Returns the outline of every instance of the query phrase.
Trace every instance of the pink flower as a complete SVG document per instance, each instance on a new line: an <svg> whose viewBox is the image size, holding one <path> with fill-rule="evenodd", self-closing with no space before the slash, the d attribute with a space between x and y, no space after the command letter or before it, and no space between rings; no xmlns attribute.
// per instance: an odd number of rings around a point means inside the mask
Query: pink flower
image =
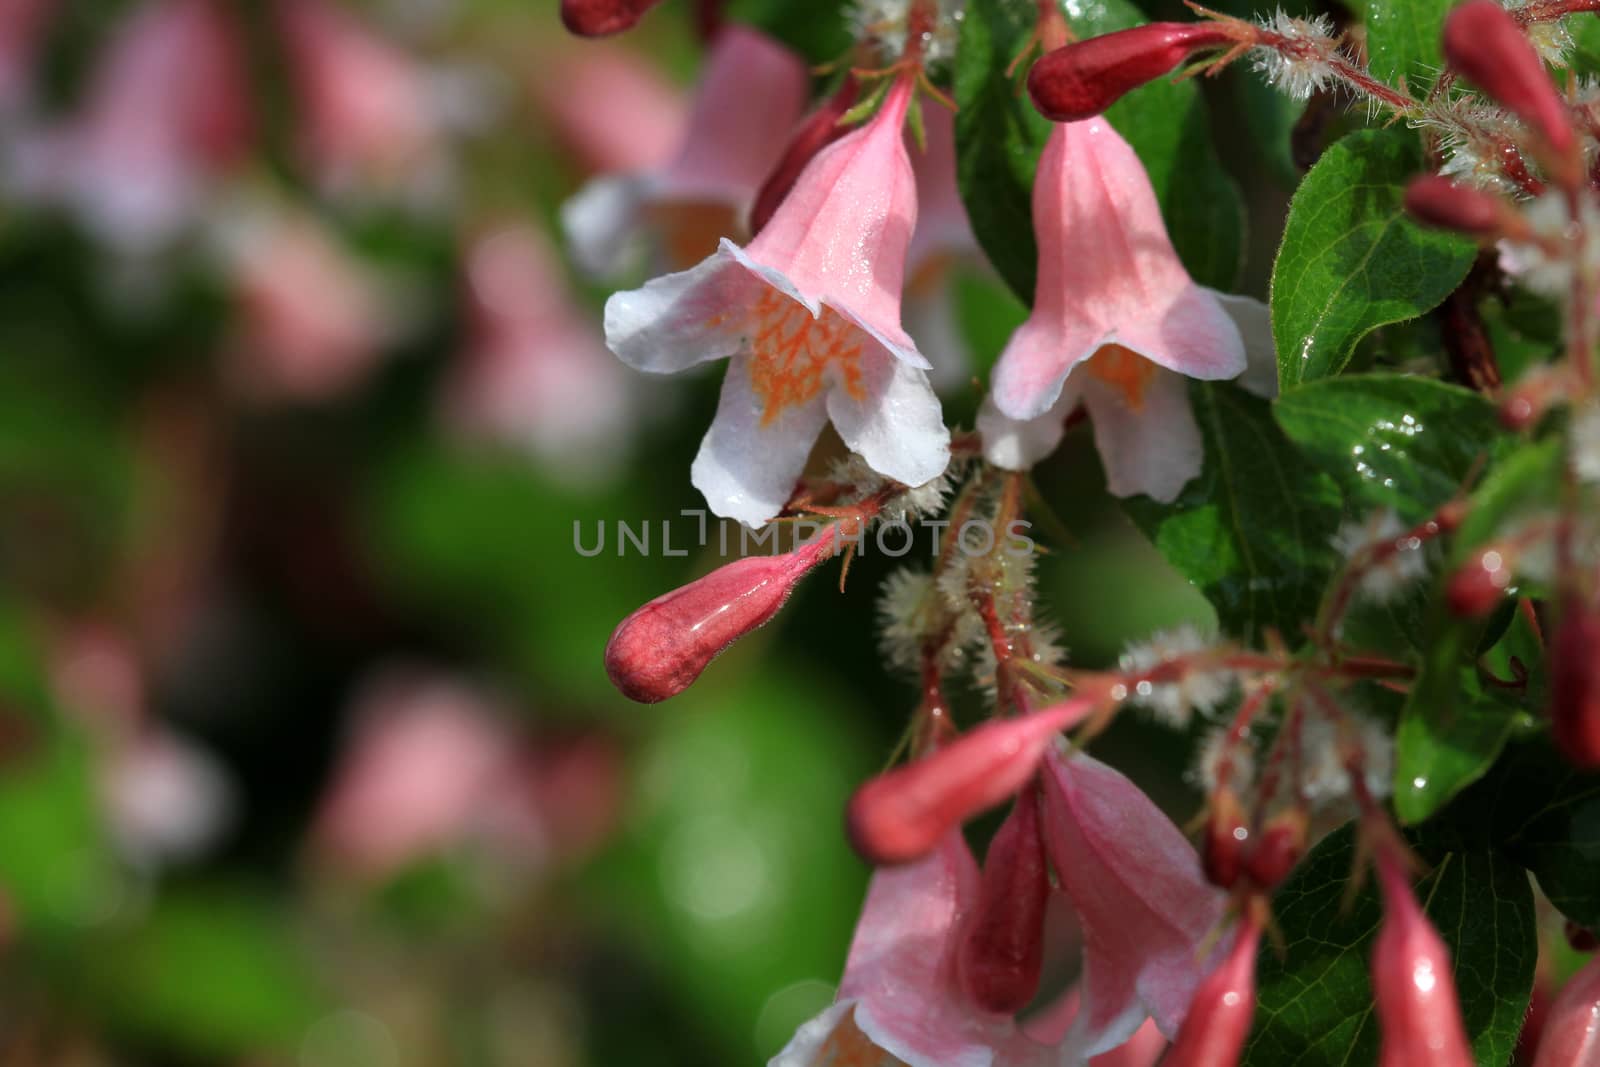
<svg viewBox="0 0 1600 1067"><path fill-rule="evenodd" d="M1165 1063L1166 1067L1233 1067L1238 1061L1250 1031L1256 1002L1255 967L1261 929L1261 919L1253 913L1242 920L1234 935L1233 944L1226 957L1200 984Z"/></svg>
<svg viewBox="0 0 1600 1067"><path fill-rule="evenodd" d="M40 45L58 0L0 0L0 120L9 121L27 110L33 102L35 69Z"/></svg>
<svg viewBox="0 0 1600 1067"><path fill-rule="evenodd" d="M1533 1067L1582 1067L1600 1062L1600 958L1595 958L1568 981L1549 1009L1538 1044Z"/></svg>
<svg viewBox="0 0 1600 1067"><path fill-rule="evenodd" d="M1114 769L1085 755L1064 757L1053 751L1048 755L1044 777L1045 835L1052 864L1074 906L1085 938L1082 1007L1066 1036L1064 1048L1069 1055L1090 1057L1124 1044L1149 1015L1168 1036L1176 1034L1207 965L1200 949L1223 915L1224 895L1205 880L1197 855L1178 828L1134 784Z"/></svg>
<svg viewBox="0 0 1600 1067"><path fill-rule="evenodd" d="M624 452L634 419L635 403L627 373L605 348L598 326L575 302L543 236L526 225L509 224L483 232L466 249L465 268L472 339L453 367L444 395L444 418L461 435L527 449L557 478L577 482L604 476Z"/></svg>
<svg viewBox="0 0 1600 1067"><path fill-rule="evenodd" d="M626 363L645 371L668 374L719 358L731 358L717 414L693 465L692 478L715 513L755 526L779 514L825 423L831 421L846 445L880 474L909 486L922 485L942 473L949 461L949 433L925 373L928 364L900 324L900 302L907 250L916 218L916 187L901 131L913 86L897 82L874 120L818 153L773 218L745 249L724 239L716 252L689 271L657 278L641 289L613 294L605 308L607 343Z"/></svg>
<svg viewBox="0 0 1600 1067"><path fill-rule="evenodd" d="M554 137L583 169L591 173L647 170L665 166L673 158L688 122L688 103L683 94L662 76L658 69L632 49L612 44L591 44L575 56L564 50L536 55L529 78L533 103Z"/></svg>
<svg viewBox="0 0 1600 1067"><path fill-rule="evenodd" d="M1186 378L1209 380L1235 378L1247 369L1247 347L1271 353L1270 331L1261 339L1265 314L1252 314L1254 337L1249 345L1222 298L1192 281L1171 245L1148 177L1132 148L1101 118L1057 126L1041 157L1033 193L1034 225L1040 251L1034 310L1002 352L980 422L991 462L1013 469L1026 468L1052 450L1061 438L1063 418L1081 405L1089 411L1111 492L1121 497L1141 493L1168 502L1202 469L1202 441L1188 401Z"/></svg>
<svg viewBox="0 0 1600 1067"><path fill-rule="evenodd" d="M904 312L906 328L932 366L931 378L936 387L947 389L964 386L971 376L971 360L957 319L954 287L955 269L961 263L980 264L983 260L958 190L953 115L946 107L938 106L925 108L926 148L919 154L913 153L913 166L916 177L919 215L908 256Z"/></svg>
<svg viewBox="0 0 1600 1067"><path fill-rule="evenodd" d="M89 85L85 110L71 127L24 145L18 165L25 193L64 199L99 237L118 248L141 251L170 240L202 207L211 180L238 164L249 145L251 130L244 57L236 28L215 0L162 0L139 8L117 32Z"/></svg>
<svg viewBox="0 0 1600 1067"><path fill-rule="evenodd" d="M624 268L643 231L651 231L659 246L653 259L669 270L683 270L714 252L719 238L744 236L747 212L763 182L783 152L791 129L801 116L809 89L809 74L800 57L753 29L732 25L718 33L706 61L706 70L676 157L662 169L599 177L563 205L562 218L577 264L595 277L611 277ZM610 117L618 115L614 101L593 97L584 103Z"/></svg>
<svg viewBox="0 0 1600 1067"><path fill-rule="evenodd" d="M1384 904L1384 920L1372 954L1371 969L1375 1005L1381 1029L1380 1067L1411 1067L1420 1063L1438 1067L1471 1067L1476 1062L1463 1027L1449 951L1417 903L1403 866L1390 855L1380 855L1376 866Z"/></svg>
<svg viewBox="0 0 1600 1067"><path fill-rule="evenodd" d="M768 1067L838 1067L896 1062L912 1067L1039 1067L1059 1062L1049 1048L1024 1036L1011 1016L986 1013L971 1005L960 992L955 978L955 959L962 917L977 899L979 870L959 832L951 832L933 853L912 865L881 869L872 878L835 1003L801 1028Z"/></svg>
<svg viewBox="0 0 1600 1067"><path fill-rule="evenodd" d="M339 192L362 184L393 186L427 171L436 158L440 129L423 73L405 53L375 35L345 9L323 0L279 0L279 14L292 84L298 96L300 151L322 185Z"/></svg>

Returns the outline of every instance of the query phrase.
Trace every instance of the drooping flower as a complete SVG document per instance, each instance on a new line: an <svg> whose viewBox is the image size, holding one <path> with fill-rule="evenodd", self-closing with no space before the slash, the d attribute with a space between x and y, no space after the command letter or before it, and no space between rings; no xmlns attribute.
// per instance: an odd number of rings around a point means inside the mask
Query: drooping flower
<svg viewBox="0 0 1600 1067"><path fill-rule="evenodd" d="M834 1004L801 1027L768 1067L835 1067L897 1063L912 1067L1037 1067L1058 1062L1049 1048L1024 1036L1011 1016L987 1013L968 1002L958 985L954 966L962 919L978 894L979 872L959 831L947 834L933 853L911 865L880 869L873 876Z"/></svg>
<svg viewBox="0 0 1600 1067"><path fill-rule="evenodd" d="M1383 897L1384 919L1372 954L1371 969L1375 1006L1381 1029L1380 1067L1410 1067L1419 1063L1442 1067L1469 1067L1476 1062L1464 1031L1449 951L1417 902L1403 865L1392 855L1380 854L1376 868Z"/></svg>
<svg viewBox="0 0 1600 1067"><path fill-rule="evenodd" d="M1080 405L1088 409L1111 492L1122 497L1141 493L1170 502L1203 467L1201 436L1189 404L1186 378L1212 380L1238 377L1247 370L1251 348L1262 362L1270 362L1270 333L1261 334L1265 317L1246 304L1226 301L1192 281L1170 244L1150 182L1132 148L1101 118L1057 126L1046 145L1035 181L1032 211L1040 255L1033 312L1002 352L979 423L991 463L1022 470L1049 453L1061 440L1064 418ZM1243 337L1233 313L1249 317L1250 343Z"/></svg>
<svg viewBox="0 0 1600 1067"><path fill-rule="evenodd" d="M743 238L746 216L758 190L784 150L786 141L805 105L810 80L806 66L793 52L753 29L731 25L717 33L679 150L669 164L659 169L603 176L594 180L562 207L562 220L577 263L584 271L601 278L613 276L627 266L646 231L655 237L657 266L668 271L688 268L714 252L721 237Z"/></svg>
<svg viewBox="0 0 1600 1067"><path fill-rule="evenodd" d="M1051 861L1076 911L1085 941L1081 1009L1065 1038L1063 1062L1104 1052L1127 1042L1148 1015L1167 1036L1176 1035L1195 991L1208 968L1201 948L1223 915L1224 895L1206 881L1197 854L1182 833L1135 784L1112 768L1083 754L1067 757L1053 751L1047 756L1044 777L1045 835Z"/></svg>
<svg viewBox="0 0 1600 1067"><path fill-rule="evenodd" d="M720 358L730 358L717 414L692 467L692 479L715 513L755 526L779 513L825 423L831 421L844 443L879 473L906 485L921 485L942 473L949 461L949 434L925 372L928 365L900 324L900 302L906 255L916 217L915 185L901 130L912 96L912 84L903 80L890 90L880 112L862 128L828 146L812 160L775 216L746 248L724 239L716 252L690 270L657 278L640 289L612 295L605 308L607 343L625 362L646 372L671 373Z"/></svg>
<svg viewBox="0 0 1600 1067"><path fill-rule="evenodd" d="M906 328L932 366L931 381L942 390L964 385L971 375L971 361L956 313L955 268L962 263L979 263L983 261L957 186L954 121L952 113L944 107L930 107L925 114L926 145L920 153L913 153L913 168L916 176L919 214L908 257L904 310Z"/></svg>

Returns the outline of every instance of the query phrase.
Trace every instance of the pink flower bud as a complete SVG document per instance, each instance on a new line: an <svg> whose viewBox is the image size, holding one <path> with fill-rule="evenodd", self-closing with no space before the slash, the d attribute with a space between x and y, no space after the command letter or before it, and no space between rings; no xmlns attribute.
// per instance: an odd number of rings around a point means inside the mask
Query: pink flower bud
<svg viewBox="0 0 1600 1067"><path fill-rule="evenodd" d="M1023 788L1011 813L992 839L984 863L978 896L959 950L958 967L963 989L981 1009L998 1014L1015 1014L1031 1003L1037 991L1042 965L1044 941L1042 933L1050 886L1047 862L1040 826L1037 789L1031 786Z"/></svg>
<svg viewBox="0 0 1600 1067"><path fill-rule="evenodd" d="M1233 44L1229 36L1217 23L1152 23L1073 43L1049 53L1033 65L1028 77L1028 88L1037 109L1052 121L1067 122L1090 118L1103 112L1127 92L1169 72L1196 51Z"/></svg>
<svg viewBox="0 0 1600 1067"><path fill-rule="evenodd" d="M1443 28L1443 47L1449 65L1475 83L1482 91L1527 123L1558 156L1573 157L1576 152L1576 141L1569 114L1537 53L1514 18L1494 0L1469 0L1449 13Z"/></svg>
<svg viewBox="0 0 1600 1067"><path fill-rule="evenodd" d="M613 35L632 28L658 0L561 0L561 16L563 23L570 32L577 36L594 37Z"/></svg>
<svg viewBox="0 0 1600 1067"><path fill-rule="evenodd" d="M1429 226L1461 232L1478 238L1498 238L1510 232L1524 230L1525 226L1510 204L1501 198L1486 192L1461 185L1440 176L1428 175L1413 180L1407 188L1404 199L1405 208L1416 219Z"/></svg>
<svg viewBox="0 0 1600 1067"><path fill-rule="evenodd" d="M1555 740L1568 759L1578 767L1589 769L1600 768L1600 612L1573 597L1568 603L1553 638L1550 653L1551 675L1551 719Z"/></svg>
<svg viewBox="0 0 1600 1067"><path fill-rule="evenodd" d="M862 785L851 799L846 815L847 833L860 856L875 864L908 863L928 854L950 830L1015 793L1033 775L1035 767L1057 734L1087 716L1096 705L1093 700L1079 697L1031 715L985 723L923 759L888 772Z"/></svg>
<svg viewBox="0 0 1600 1067"><path fill-rule="evenodd" d="M1163 1067L1231 1067L1236 1064L1250 1030L1256 999L1254 970L1261 928L1260 920L1252 912L1238 926L1233 945L1226 958L1198 986L1178 1034L1162 1063Z"/></svg>
<svg viewBox="0 0 1600 1067"><path fill-rule="evenodd" d="M840 120L856 102L859 87L855 77L846 78L834 95L801 123L779 161L761 187L751 209L749 227L752 235L759 234L789 192L801 172L819 151L849 131L849 127L840 124Z"/></svg>
<svg viewBox="0 0 1600 1067"><path fill-rule="evenodd" d="M610 680L628 698L643 703L656 703L682 692L731 644L772 619L805 574L834 553L834 538L830 530L792 552L773 556L751 556L729 563L687 585L652 600L624 619L612 634L605 652L605 667Z"/></svg>
<svg viewBox="0 0 1600 1067"><path fill-rule="evenodd" d="M1260 889L1269 891L1278 887L1298 863L1305 853L1308 829L1306 815L1300 810L1290 810L1274 817L1261 831L1246 860L1246 871L1252 883Z"/></svg>
<svg viewBox="0 0 1600 1067"><path fill-rule="evenodd" d="M1206 877L1212 884L1222 888L1230 888L1235 885L1241 872L1244 850L1249 837L1249 827L1236 795L1231 789L1222 788L1214 796L1203 842L1202 861Z"/></svg>
<svg viewBox="0 0 1600 1067"><path fill-rule="evenodd" d="M1600 1062L1600 958L1588 964L1568 981L1547 1011L1533 1067L1589 1067Z"/></svg>
<svg viewBox="0 0 1600 1067"><path fill-rule="evenodd" d="M1418 906L1402 864L1386 855L1378 860L1379 881L1384 901L1384 920L1372 956L1371 971L1376 1007L1382 1034L1379 1067L1473 1067L1475 1061L1463 1027L1448 949Z"/></svg>
<svg viewBox="0 0 1600 1067"><path fill-rule="evenodd" d="M1513 571L1510 561L1501 549L1490 547L1478 552L1448 580L1447 599L1451 612L1462 618L1477 619L1488 615L1501 601L1513 577Z"/></svg>

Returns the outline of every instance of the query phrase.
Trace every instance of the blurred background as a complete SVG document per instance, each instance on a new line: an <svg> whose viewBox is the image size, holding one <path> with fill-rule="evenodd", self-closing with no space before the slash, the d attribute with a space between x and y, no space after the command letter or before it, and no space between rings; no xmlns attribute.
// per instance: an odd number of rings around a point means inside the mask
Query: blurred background
<svg viewBox="0 0 1600 1067"><path fill-rule="evenodd" d="M876 587L894 563L868 554L841 595L831 570L675 701L642 708L614 694L600 667L605 638L625 613L717 563L717 547L699 548L688 466L713 410L720 372L644 382L605 352L598 314L606 292L649 276L641 263L607 287L579 279L559 232L559 206L597 175L649 172L678 151L701 58L692 9L673 0L620 41L578 42L562 32L551 0L0 0L0 1067L123 1065L730 1065L762 1062L832 996L867 875L839 832L844 798L888 758L916 692L881 666L874 626ZM1106 503L1093 451L1081 429L1039 478L1054 512L1041 591L1079 665L1112 662L1126 638L1210 612ZM948 419L970 425L983 375L1023 309L973 257L955 269L946 307L973 363L948 391ZM1187 740L1128 721L1096 748L1153 790L1182 821L1196 809L1181 777ZM849 43L837 5L759 0L732 13L781 30L818 63ZM1265 276L1282 188L1251 200L1268 220L1252 277ZM649 553L617 541L617 522L655 535Z"/></svg>

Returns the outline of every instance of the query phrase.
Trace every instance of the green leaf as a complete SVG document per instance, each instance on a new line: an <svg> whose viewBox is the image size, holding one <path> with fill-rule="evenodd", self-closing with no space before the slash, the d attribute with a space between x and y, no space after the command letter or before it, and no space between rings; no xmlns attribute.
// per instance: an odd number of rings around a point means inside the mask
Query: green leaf
<svg viewBox="0 0 1600 1067"><path fill-rule="evenodd" d="M802 55L810 63L818 65L835 61L849 49L851 41L843 11L843 0L731 0L726 14L730 19L755 26Z"/></svg>
<svg viewBox="0 0 1600 1067"><path fill-rule="evenodd" d="M1006 70L1026 43L1034 18L1031 7L994 0L973 0L966 8L954 80L959 181L975 236L1000 274L1023 301L1032 303L1037 253L1031 221L1031 189L1038 158L1054 126L1034 111L1019 76L1007 77ZM1221 164L1211 141L1204 103L1195 84L1161 79L1130 94L1107 112L1107 118L1138 152L1156 191L1173 243L1191 274L1201 283L1224 289L1232 287L1240 265L1244 216L1241 194ZM1126 0L1108 0L1067 10L1068 20L1079 37L1093 36L1145 22L1139 10Z"/></svg>
<svg viewBox="0 0 1600 1067"><path fill-rule="evenodd" d="M1352 511L1391 507L1410 524L1420 521L1461 491L1465 479L1488 450L1511 441L1500 429L1494 404L1480 394L1431 379L1391 374L1365 374L1360 376L1319 380L1281 396L1273 405L1277 422L1307 457L1338 482Z"/></svg>
<svg viewBox="0 0 1600 1067"><path fill-rule="evenodd" d="M1172 505L1162 505L1141 496L1123 502L1125 509L1173 566L1198 586L1213 604L1225 633L1254 639L1270 626L1291 637L1300 634L1300 624L1314 614L1334 560L1330 540L1338 520L1338 494L1333 480L1309 468L1272 419L1266 403L1230 384L1194 383L1190 394L1205 446L1205 468Z"/></svg>
<svg viewBox="0 0 1600 1067"><path fill-rule="evenodd" d="M1459 619L1448 612L1443 586L1472 552L1493 537L1507 518L1538 510L1559 492L1561 459L1557 440L1524 447L1497 466L1471 498L1471 505L1437 584L1432 615L1423 630L1425 654L1401 719L1396 738L1395 809L1402 822L1414 823L1428 818L1463 788L1487 771L1517 724L1518 710L1514 702L1484 689L1476 661L1487 624Z"/></svg>
<svg viewBox="0 0 1600 1067"><path fill-rule="evenodd" d="M1435 307L1464 279L1476 255L1476 245L1460 237L1418 227L1403 215L1402 200L1405 182L1424 168L1415 136L1400 130L1368 130L1351 134L1327 149L1295 194L1272 276L1272 316L1281 385L1285 388L1338 373L1349 360L1359 340L1377 326L1412 318Z"/></svg>
<svg viewBox="0 0 1600 1067"><path fill-rule="evenodd" d="M1366 29L1369 70L1373 76L1392 85L1398 85L1403 76L1413 94L1427 88L1442 65L1441 35L1444 18L1455 0L1365 0L1363 11Z"/></svg>
<svg viewBox="0 0 1600 1067"><path fill-rule="evenodd" d="M1354 835L1349 825L1321 841L1274 898L1274 911L1287 947L1281 959L1270 943L1264 944L1257 965L1258 999L1253 1032L1241 1063L1248 1067L1339 1067L1376 1062L1380 1039L1369 976L1370 953L1382 921L1381 900L1371 877L1346 909L1347 882L1355 863ZM1465 1027L1479 1064L1505 1064L1511 1055L1526 1011L1537 953L1534 903L1526 877L1516 863L1489 849L1430 854L1423 849L1434 869L1415 886L1417 897L1451 951Z"/></svg>

